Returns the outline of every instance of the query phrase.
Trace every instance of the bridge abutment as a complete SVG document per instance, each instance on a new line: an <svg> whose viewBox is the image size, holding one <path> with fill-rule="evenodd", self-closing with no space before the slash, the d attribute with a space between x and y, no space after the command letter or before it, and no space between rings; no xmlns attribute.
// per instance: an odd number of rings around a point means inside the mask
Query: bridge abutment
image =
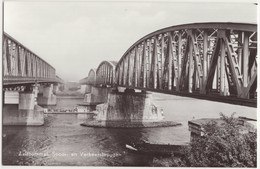
<svg viewBox="0 0 260 169"><path fill-rule="evenodd" d="M31 91L29 90L18 92L13 92L5 91L5 95L3 107L3 125L24 125L28 126L33 125L43 125L44 123L43 109L39 106L37 104L37 100L36 102L38 90L36 85Z"/></svg>
<svg viewBox="0 0 260 169"><path fill-rule="evenodd" d="M39 87L39 92L37 100L38 104L39 105L43 106L52 105L56 105L57 103L55 92L56 93L58 89L58 86L56 85L50 84L46 84L48 85L43 85Z"/></svg>

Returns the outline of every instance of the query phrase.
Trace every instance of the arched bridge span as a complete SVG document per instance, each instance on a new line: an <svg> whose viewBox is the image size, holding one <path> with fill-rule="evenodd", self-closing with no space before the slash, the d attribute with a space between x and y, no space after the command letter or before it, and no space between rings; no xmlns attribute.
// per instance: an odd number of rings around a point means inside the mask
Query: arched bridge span
<svg viewBox="0 0 260 169"><path fill-rule="evenodd" d="M80 84L83 85L87 84L90 85L96 85L96 69L91 69L89 72L88 76L85 78L80 80Z"/></svg>
<svg viewBox="0 0 260 169"><path fill-rule="evenodd" d="M196 23L169 27L159 30L149 34L139 40L130 47L123 55L117 64L114 71L108 66L108 62L105 61L100 64L97 73L97 83L151 91L191 96L206 97L236 98L239 100L255 100L256 96L257 80L257 24L233 23Z"/></svg>
<svg viewBox="0 0 260 169"><path fill-rule="evenodd" d="M116 83L115 79L116 81L115 73L115 69L117 62L113 61L104 61L102 62L101 62L97 69L96 74L97 78L96 76L96 85L100 86L104 86L108 85L111 86L115 84Z"/></svg>

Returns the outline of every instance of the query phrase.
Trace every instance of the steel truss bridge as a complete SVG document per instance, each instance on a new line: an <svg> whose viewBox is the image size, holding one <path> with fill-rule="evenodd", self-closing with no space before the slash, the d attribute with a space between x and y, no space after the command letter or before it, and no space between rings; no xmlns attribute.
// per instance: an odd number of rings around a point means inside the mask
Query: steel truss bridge
<svg viewBox="0 0 260 169"><path fill-rule="evenodd" d="M257 71L257 24L231 23L195 23L169 27L156 31L145 36L136 42L126 51L118 62L104 61L99 65L97 69L91 69L87 78L82 79L79 83L88 85L101 86L118 86L149 91L179 95L198 98L232 103L252 106L256 107Z"/></svg>
<svg viewBox="0 0 260 169"><path fill-rule="evenodd" d="M3 33L3 51L2 55L3 67L3 86L6 87L38 83L63 83L63 80L57 76L56 77L56 72L54 68L49 64L34 53L19 42L6 33Z"/></svg>

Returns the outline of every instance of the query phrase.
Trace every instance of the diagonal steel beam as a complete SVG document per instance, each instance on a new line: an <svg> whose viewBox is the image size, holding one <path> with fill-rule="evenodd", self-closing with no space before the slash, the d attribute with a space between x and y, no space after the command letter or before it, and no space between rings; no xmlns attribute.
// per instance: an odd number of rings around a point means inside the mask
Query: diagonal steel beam
<svg viewBox="0 0 260 169"><path fill-rule="evenodd" d="M220 41L223 39L217 38L214 50L212 56L208 72L207 77L203 85L203 87L201 91L201 93L206 94L207 94L212 87L212 85L213 81L216 68L219 54L220 48Z"/></svg>
<svg viewBox="0 0 260 169"><path fill-rule="evenodd" d="M232 45L230 41L226 35L225 34L224 41L225 45L227 49L227 56L228 60L231 70L231 74L232 80L234 83L236 87L237 91L238 97L240 97L242 90L241 92L241 87L243 83L242 76L240 72L239 66L235 57L236 57L236 53L233 50Z"/></svg>

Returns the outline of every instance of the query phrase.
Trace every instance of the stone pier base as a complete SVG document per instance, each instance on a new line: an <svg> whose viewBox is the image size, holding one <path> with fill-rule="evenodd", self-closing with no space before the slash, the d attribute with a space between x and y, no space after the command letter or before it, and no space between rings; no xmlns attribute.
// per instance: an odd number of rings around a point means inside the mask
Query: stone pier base
<svg viewBox="0 0 260 169"><path fill-rule="evenodd" d="M94 105L107 102L108 94L111 90L110 88L103 88L91 87L91 93L89 93L85 94L84 101L83 103L86 104L90 105Z"/></svg>
<svg viewBox="0 0 260 169"><path fill-rule="evenodd" d="M92 86L90 85L86 85L85 92L86 94L91 93Z"/></svg>
<svg viewBox="0 0 260 169"><path fill-rule="evenodd" d="M43 85L39 87L39 91L38 95L37 100L38 105L45 106L52 105L56 105L57 103L56 95L55 94L57 90L57 85L49 84L51 85Z"/></svg>
<svg viewBox="0 0 260 169"><path fill-rule="evenodd" d="M34 110L18 110L18 105L13 105L9 104L11 105L4 105L3 108L3 125L17 125L32 126L36 126L43 125L44 123L44 117L43 108L40 108L42 107L36 105L34 108Z"/></svg>
<svg viewBox="0 0 260 169"><path fill-rule="evenodd" d="M173 126L180 125L180 123L169 121L164 121L163 109L155 105L152 100L152 94L144 93L136 93L132 90L126 89L125 92L112 92L108 94L108 98L106 103L97 105L95 110L96 115L95 120L91 121L87 121L81 125L85 126L98 127L115 127L123 128L144 127L160 127Z"/></svg>
<svg viewBox="0 0 260 169"><path fill-rule="evenodd" d="M166 121L148 122L132 122L114 121L104 121L90 120L92 121L87 121L81 124L82 126L91 127L104 128L102 127L111 128L137 128L160 127L167 127L178 126L182 124L177 122L171 121Z"/></svg>
<svg viewBox="0 0 260 169"><path fill-rule="evenodd" d="M24 125L28 126L37 125L43 125L44 123L44 119L43 108L37 105L35 105L35 94L32 92L24 92L19 94L19 104L4 104L3 107L3 125Z"/></svg>
<svg viewBox="0 0 260 169"><path fill-rule="evenodd" d="M57 100L56 95L53 94L47 97L46 97L42 94L38 94L37 101L38 105L44 106L51 105L49 106L54 105L58 104L57 103Z"/></svg>

